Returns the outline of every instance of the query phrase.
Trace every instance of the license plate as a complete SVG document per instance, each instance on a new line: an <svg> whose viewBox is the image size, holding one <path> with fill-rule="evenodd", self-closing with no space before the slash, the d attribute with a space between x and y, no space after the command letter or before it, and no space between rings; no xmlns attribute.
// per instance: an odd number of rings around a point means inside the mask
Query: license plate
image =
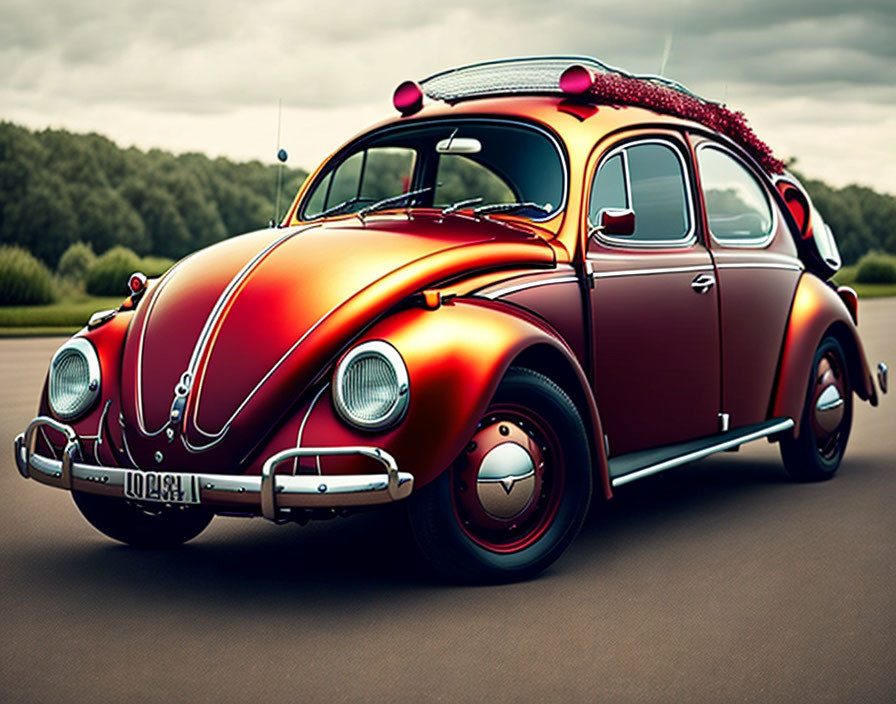
<svg viewBox="0 0 896 704"><path fill-rule="evenodd" d="M177 504L196 504L200 502L199 495L198 478L194 476L168 472L144 471L128 471L125 476L124 494L126 498L143 501L148 501Z"/></svg>

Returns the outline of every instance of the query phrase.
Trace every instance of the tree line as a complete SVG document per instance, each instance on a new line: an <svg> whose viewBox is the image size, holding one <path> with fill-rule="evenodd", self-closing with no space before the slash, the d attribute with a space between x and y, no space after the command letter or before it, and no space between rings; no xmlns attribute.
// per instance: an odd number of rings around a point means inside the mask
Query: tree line
<svg viewBox="0 0 896 704"><path fill-rule="evenodd" d="M62 253L75 242L85 242L99 255L117 245L126 246L141 256L152 255L175 259L226 237L264 227L273 215L278 167L254 161L238 163L222 157L212 159L197 153L176 155L160 150L123 149L99 134L76 134L63 130L32 131L8 122L0 122L0 244L24 247L54 270ZM854 263L871 249L896 253L896 197L856 185L836 189L819 180L803 180L814 201L835 234L845 265ZM307 174L300 169L284 168L281 210L288 203Z"/></svg>
<svg viewBox="0 0 896 704"><path fill-rule="evenodd" d="M176 259L226 237L265 227L274 214L278 167L254 161L238 163L222 157L214 159L195 153L176 155L157 149L122 148L99 134L76 134L63 130L32 131L8 122L0 122L0 244L22 246L54 270L64 250L77 241L89 244L98 255L119 244L141 255L152 255ZM287 206L307 174L301 169L284 168L281 210Z"/></svg>

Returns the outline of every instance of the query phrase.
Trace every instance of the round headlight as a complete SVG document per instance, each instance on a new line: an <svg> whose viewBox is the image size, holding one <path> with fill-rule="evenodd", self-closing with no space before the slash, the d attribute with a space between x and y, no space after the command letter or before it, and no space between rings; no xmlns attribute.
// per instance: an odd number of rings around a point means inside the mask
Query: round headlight
<svg viewBox="0 0 896 704"><path fill-rule="evenodd" d="M337 410L348 423L363 429L382 429L398 422L406 411L409 399L408 373L402 358L395 348L383 341L371 341L359 345L350 351L341 361L336 370L334 382L334 399Z"/></svg>
<svg viewBox="0 0 896 704"><path fill-rule="evenodd" d="M100 393L100 366L96 352L90 342L82 338L75 338L65 343L56 353L51 361L49 379L49 403L54 413L62 419L71 419L81 414L91 406Z"/></svg>

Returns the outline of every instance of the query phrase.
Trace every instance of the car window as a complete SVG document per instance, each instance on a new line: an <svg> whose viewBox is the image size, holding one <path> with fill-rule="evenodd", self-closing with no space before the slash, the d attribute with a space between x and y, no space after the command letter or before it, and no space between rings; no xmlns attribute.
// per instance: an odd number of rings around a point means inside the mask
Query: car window
<svg viewBox="0 0 896 704"><path fill-rule="evenodd" d="M499 174L470 158L461 155L441 154L439 158L434 201L434 205L448 205L472 197L482 198L481 204L494 204L514 201L518 199L510 186Z"/></svg>
<svg viewBox="0 0 896 704"><path fill-rule="evenodd" d="M713 237L722 243L747 244L763 243L772 233L773 217L770 203L761 186L750 172L736 158L717 148L705 147L698 150L697 156L709 228Z"/></svg>
<svg viewBox="0 0 896 704"><path fill-rule="evenodd" d="M606 161L600 170L592 185L589 212L589 223L596 224L600 210L607 208L625 209L629 207L628 202L624 168L623 156L621 153L613 156Z"/></svg>
<svg viewBox="0 0 896 704"><path fill-rule="evenodd" d="M407 192L412 178L415 160L415 150L403 147L372 147L352 154L322 180L313 193L306 207L306 217L313 217L342 203L354 202L353 207L347 207L345 212L355 211L368 204L385 198Z"/></svg>
<svg viewBox="0 0 896 704"><path fill-rule="evenodd" d="M562 210L566 202L567 174L565 156L556 140L546 130L507 120L474 119L441 119L387 128L364 137L355 149L350 148L328 163L310 188L299 211L302 219L356 212L376 201L413 190L424 189L411 203L418 207L442 207L469 200L476 200L476 205L532 203L537 206L529 211L533 219L547 220ZM508 210L513 214L528 217L520 210ZM457 150L451 151L452 140L456 140Z"/></svg>
<svg viewBox="0 0 896 704"><path fill-rule="evenodd" d="M682 156L671 144L651 141L633 144L625 147L604 161L592 185L589 208L589 223L595 225L602 208L631 208L635 214L635 230L633 235L615 240L620 242L655 243L683 242L689 238L693 230L689 195Z"/></svg>
<svg viewBox="0 0 896 704"><path fill-rule="evenodd" d="M683 164L672 147L657 143L634 145L626 150L632 206L635 213L635 231L631 238L635 241L665 241L682 239L690 233L690 226Z"/></svg>

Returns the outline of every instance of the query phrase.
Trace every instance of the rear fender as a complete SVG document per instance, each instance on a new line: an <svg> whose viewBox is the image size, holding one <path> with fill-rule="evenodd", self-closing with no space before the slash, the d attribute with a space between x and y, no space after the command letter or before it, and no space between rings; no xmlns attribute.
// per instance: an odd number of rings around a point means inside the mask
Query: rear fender
<svg viewBox="0 0 896 704"><path fill-rule="evenodd" d="M779 368L778 379L771 403L771 417L791 417L794 421L794 436L798 434L815 352L824 336L828 334L835 336L843 348L852 386L858 396L876 406L877 394L862 344L848 308L838 294L813 274L804 274L800 279L792 306Z"/></svg>
<svg viewBox="0 0 896 704"><path fill-rule="evenodd" d="M601 444L594 439L602 437L601 425L587 379L572 352L550 328L533 316L501 302L465 299L443 304L434 310L419 308L405 309L376 324L357 341L385 340L395 347L404 359L409 375L410 400L407 414L397 427L389 431L363 432L348 426L336 413L329 384L318 388L312 407L308 404L286 424L294 430L276 434L279 443L296 440L295 429L301 428L301 445L372 445L384 448L395 457L401 469L415 474L415 490L436 479L464 449L508 368L519 363L544 373L564 388L577 405L592 446L592 466L608 497L610 490L606 458ZM307 460L305 470L332 474L356 473L360 470L358 458L324 458L316 468ZM275 449L269 444L265 452Z"/></svg>

